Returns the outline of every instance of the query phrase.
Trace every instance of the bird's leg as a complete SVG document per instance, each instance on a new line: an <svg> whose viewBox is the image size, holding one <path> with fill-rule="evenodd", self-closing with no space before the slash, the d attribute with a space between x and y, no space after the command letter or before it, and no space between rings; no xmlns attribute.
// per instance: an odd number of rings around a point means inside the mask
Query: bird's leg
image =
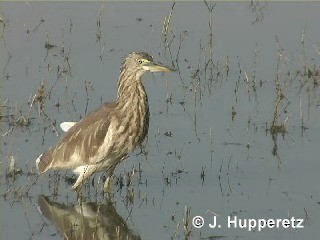
<svg viewBox="0 0 320 240"><path fill-rule="evenodd" d="M121 157L120 161L115 161L116 163L110 166L110 168L108 170L108 175L109 175L107 179L104 184L104 191L110 194L111 192L112 181L114 177L114 171L117 165L125 159L129 157L130 156L125 156Z"/></svg>
<svg viewBox="0 0 320 240"><path fill-rule="evenodd" d="M72 189L78 192L78 194L83 185L86 180L95 172L96 168L96 166L85 166L81 169L83 170L81 172L79 167L76 172L80 174L76 182L72 187Z"/></svg>
<svg viewBox="0 0 320 240"><path fill-rule="evenodd" d="M111 193L112 179L113 181L114 175L114 171L117 164L115 164L111 166L108 171L109 176L107 178L104 184L104 191L110 193Z"/></svg>

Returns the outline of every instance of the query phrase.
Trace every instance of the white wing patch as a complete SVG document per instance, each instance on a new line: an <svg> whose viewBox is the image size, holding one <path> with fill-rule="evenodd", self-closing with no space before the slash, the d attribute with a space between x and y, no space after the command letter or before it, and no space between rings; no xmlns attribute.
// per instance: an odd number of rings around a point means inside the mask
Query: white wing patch
<svg viewBox="0 0 320 240"><path fill-rule="evenodd" d="M78 122L64 122L60 124L61 129L65 132L68 132L70 128L76 124Z"/></svg>

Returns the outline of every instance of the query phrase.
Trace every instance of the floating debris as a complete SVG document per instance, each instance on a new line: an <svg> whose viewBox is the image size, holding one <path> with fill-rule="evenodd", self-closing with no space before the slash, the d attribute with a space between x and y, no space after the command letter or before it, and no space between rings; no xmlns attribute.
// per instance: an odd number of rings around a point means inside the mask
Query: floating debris
<svg viewBox="0 0 320 240"><path fill-rule="evenodd" d="M52 44L47 41L44 46L45 48L49 50L55 47L57 47L57 46Z"/></svg>

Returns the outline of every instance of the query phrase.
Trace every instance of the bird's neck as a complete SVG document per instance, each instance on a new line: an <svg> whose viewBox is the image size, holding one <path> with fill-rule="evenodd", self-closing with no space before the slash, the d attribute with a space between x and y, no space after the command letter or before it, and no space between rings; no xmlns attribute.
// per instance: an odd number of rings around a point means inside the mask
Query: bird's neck
<svg viewBox="0 0 320 240"><path fill-rule="evenodd" d="M124 70L120 75L120 77L118 85L118 97L117 102L118 108L133 108L138 107L141 109L140 107L144 108L148 111L148 100L146 92L141 80L142 73L138 72L127 74Z"/></svg>
<svg viewBox="0 0 320 240"><path fill-rule="evenodd" d="M142 143L146 136L148 131L149 123L149 113L148 100L147 95L141 81L141 73L132 74L132 72L126 76L126 72L122 72L120 76L118 87L118 98L116 104L115 114L117 117L114 123L114 129L125 129L126 134L127 138L125 140L129 146L127 150L131 151L137 146Z"/></svg>

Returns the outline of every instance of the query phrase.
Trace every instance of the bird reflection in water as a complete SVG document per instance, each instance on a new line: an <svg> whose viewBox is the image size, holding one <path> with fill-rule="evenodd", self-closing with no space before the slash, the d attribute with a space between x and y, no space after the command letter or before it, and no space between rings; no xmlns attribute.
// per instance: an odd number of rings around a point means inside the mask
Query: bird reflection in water
<svg viewBox="0 0 320 240"><path fill-rule="evenodd" d="M85 202L75 205L67 205L62 203L50 201L49 197L43 196L38 197L39 210L43 216L54 224L62 235L64 239L73 240L137 240L142 238L134 233L128 226L124 220L117 212L111 201L110 201L105 204L99 204L92 202Z"/></svg>

